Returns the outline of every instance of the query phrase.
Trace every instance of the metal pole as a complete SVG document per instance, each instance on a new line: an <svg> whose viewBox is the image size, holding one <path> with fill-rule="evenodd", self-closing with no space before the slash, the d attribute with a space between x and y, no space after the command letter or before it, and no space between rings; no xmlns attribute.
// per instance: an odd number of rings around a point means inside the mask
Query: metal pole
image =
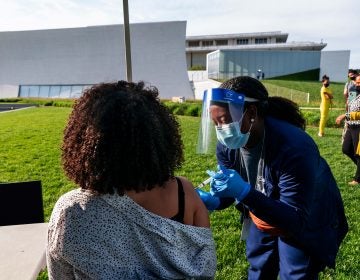
<svg viewBox="0 0 360 280"><path fill-rule="evenodd" d="M124 34L125 48L125 52L126 72L126 78L128 82L132 82L132 74L131 55L130 35L129 20L128 6L128 2L127 0L123 0L123 4L124 22Z"/></svg>

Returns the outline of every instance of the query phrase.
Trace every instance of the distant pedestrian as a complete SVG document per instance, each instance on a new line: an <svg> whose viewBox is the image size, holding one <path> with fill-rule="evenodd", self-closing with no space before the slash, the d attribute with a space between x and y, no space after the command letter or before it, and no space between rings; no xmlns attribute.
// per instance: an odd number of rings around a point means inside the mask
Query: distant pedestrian
<svg viewBox="0 0 360 280"><path fill-rule="evenodd" d="M358 75L355 79L355 92L356 96L352 99L348 98L347 107L347 112L337 117L336 122L339 125L345 118L345 125L346 129L343 140L342 147L342 152L346 155L353 161L356 166L355 176L354 174L353 180L348 183L350 185L360 185L360 143L359 139L360 131L360 76Z"/></svg>
<svg viewBox="0 0 360 280"><path fill-rule="evenodd" d="M326 123L328 118L330 105L332 104L333 94L332 95L332 90L329 88L330 84L330 78L326 75L325 74L322 78L321 98L320 109L320 118L319 131L318 135L319 137L323 137L324 135L324 131Z"/></svg>
<svg viewBox="0 0 360 280"><path fill-rule="evenodd" d="M265 79L265 74L266 73L262 72L262 80Z"/></svg>
<svg viewBox="0 0 360 280"><path fill-rule="evenodd" d="M346 82L344 89L344 96L346 103L346 111L347 109L348 101L350 101L356 97L357 96L356 91L355 79L358 74L356 70L352 69L349 69L348 74L348 82Z"/></svg>
<svg viewBox="0 0 360 280"><path fill-rule="evenodd" d="M257 78L259 81L262 74L262 70L260 69L258 69L257 72Z"/></svg>
<svg viewBox="0 0 360 280"><path fill-rule="evenodd" d="M348 80L345 85L344 88L344 92L343 92L345 100L345 109L347 113L348 111L348 103L355 99L357 95L356 90L355 80L358 75L358 73L357 71L353 69L349 69L348 74ZM341 143L343 144L345 135L347 130L347 122L344 122L344 126L342 134L342 139ZM338 120L337 123L339 122L340 123Z"/></svg>

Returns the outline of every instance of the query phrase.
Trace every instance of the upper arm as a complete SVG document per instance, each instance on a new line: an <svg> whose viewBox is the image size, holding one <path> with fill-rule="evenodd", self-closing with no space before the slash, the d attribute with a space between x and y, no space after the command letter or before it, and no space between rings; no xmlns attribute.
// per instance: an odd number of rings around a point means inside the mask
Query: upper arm
<svg viewBox="0 0 360 280"><path fill-rule="evenodd" d="M182 180L185 196L185 204L184 223L189 224L200 227L205 227L209 228L210 226L209 214L207 209L205 205L202 201L199 196L196 192L192 183L183 177L181 177L181 182Z"/></svg>
<svg viewBox="0 0 360 280"><path fill-rule="evenodd" d="M47 251L46 257L47 261L47 270L49 279L75 279L72 266L61 258L52 252Z"/></svg>
<svg viewBox="0 0 360 280"><path fill-rule="evenodd" d="M65 218L65 214L63 210L56 204L53 211L49 224L48 229L48 238L46 250L47 270L49 279L74 279L73 266L65 260L63 254L64 242L64 229L66 225Z"/></svg>
<svg viewBox="0 0 360 280"><path fill-rule="evenodd" d="M314 192L316 178L317 166L319 156L312 146L305 146L303 151L291 151L284 156L284 161L282 165L279 180L280 201L281 201L295 208L305 215L308 213L309 203L311 203Z"/></svg>

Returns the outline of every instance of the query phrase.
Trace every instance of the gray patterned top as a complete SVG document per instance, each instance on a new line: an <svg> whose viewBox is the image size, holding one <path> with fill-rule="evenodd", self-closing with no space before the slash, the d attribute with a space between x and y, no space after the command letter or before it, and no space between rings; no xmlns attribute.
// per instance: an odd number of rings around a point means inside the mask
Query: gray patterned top
<svg viewBox="0 0 360 280"><path fill-rule="evenodd" d="M348 112L359 112L360 110L360 95L357 95L354 99L349 102L348 107ZM360 125L360 120L348 120L345 122L349 125Z"/></svg>
<svg viewBox="0 0 360 280"><path fill-rule="evenodd" d="M95 195L87 191L76 189L62 196L55 205L49 224L48 233L47 262L49 279L191 279L213 279L216 268L216 259L214 241L210 229L185 225L159 216L148 211L137 204L129 196L107 195Z"/></svg>

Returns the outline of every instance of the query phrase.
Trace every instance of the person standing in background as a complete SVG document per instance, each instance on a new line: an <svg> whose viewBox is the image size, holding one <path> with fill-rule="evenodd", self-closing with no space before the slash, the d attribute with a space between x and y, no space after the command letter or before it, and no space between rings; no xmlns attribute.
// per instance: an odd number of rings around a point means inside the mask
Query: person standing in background
<svg viewBox="0 0 360 280"><path fill-rule="evenodd" d="M349 101L353 100L357 95L356 92L355 79L358 74L356 70L352 69L349 69L348 76L348 80L345 85L344 89L345 107L346 112L348 112L348 105ZM344 128L342 134L342 142L341 142L343 145L345 135L347 130L347 124L345 121L344 126Z"/></svg>
<svg viewBox="0 0 360 280"><path fill-rule="evenodd" d="M339 125L345 118L345 124L346 130L343 137L342 152L346 155L353 161L356 166L356 171L352 181L347 184L352 185L360 185L360 145L359 141L360 127L360 76L358 75L355 79L354 87L355 91L355 95L350 91L347 101L347 112L337 117L336 122Z"/></svg>
<svg viewBox="0 0 360 280"><path fill-rule="evenodd" d="M328 76L326 75L325 74L322 78L322 86L320 94L321 94L320 113L320 118L319 131L318 135L319 137L323 137L324 135L324 131L325 127L328 117L329 113L329 109L332 103L333 95L332 90L329 88L330 84L330 80Z"/></svg>
<svg viewBox="0 0 360 280"><path fill-rule="evenodd" d="M347 106L349 98L351 101L355 96L356 98L356 90L355 79L358 74L356 70L352 69L349 69L348 76L349 79L348 82L346 82L344 89L344 96L346 104L346 112L347 110Z"/></svg>

